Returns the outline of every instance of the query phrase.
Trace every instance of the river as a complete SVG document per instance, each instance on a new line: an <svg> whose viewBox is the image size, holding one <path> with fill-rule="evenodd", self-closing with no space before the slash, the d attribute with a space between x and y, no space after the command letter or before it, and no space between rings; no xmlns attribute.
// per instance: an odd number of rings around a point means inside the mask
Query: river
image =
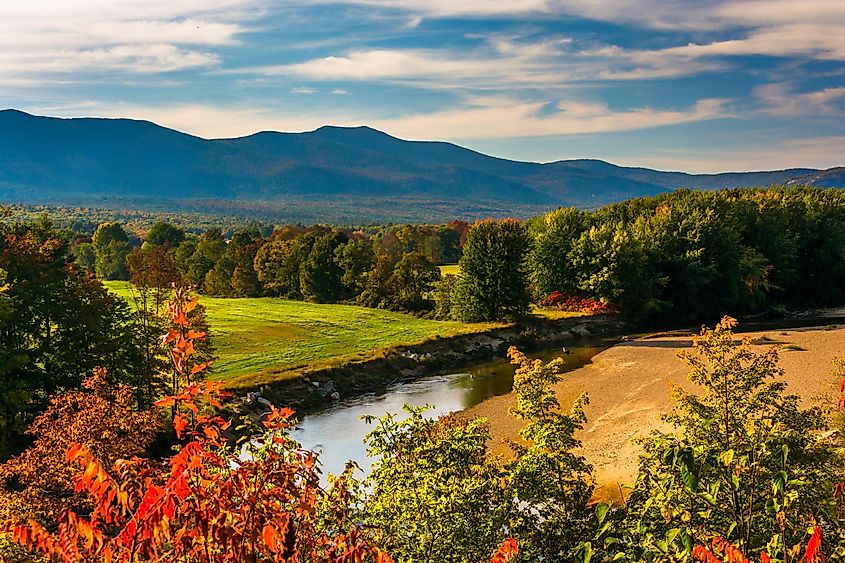
<svg viewBox="0 0 845 563"><path fill-rule="evenodd" d="M319 452L324 476L341 472L348 460L355 460L366 473L374 461L366 455L365 436L374 428L360 419L364 415L381 416L386 413L402 413L403 404L418 406L432 405L427 416L435 417L471 407L490 397L510 393L515 369L503 359L468 367L464 372L419 378L413 381L391 385L384 392L341 400L323 410L303 417L291 435L306 448ZM592 357L616 343L620 339L593 337L570 341L565 354L560 347L536 352L528 355L548 361L556 357L564 357L565 371L574 370L588 363Z"/></svg>

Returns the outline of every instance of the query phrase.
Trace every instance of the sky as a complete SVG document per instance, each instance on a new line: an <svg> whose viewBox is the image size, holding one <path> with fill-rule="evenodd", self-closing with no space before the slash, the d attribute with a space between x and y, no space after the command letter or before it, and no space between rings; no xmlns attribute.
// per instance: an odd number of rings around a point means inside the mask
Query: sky
<svg viewBox="0 0 845 563"><path fill-rule="evenodd" d="M0 107L59 117L94 116L145 119L206 138L243 136L260 130L309 131L326 124L349 126L368 125L404 139L451 141L499 157L542 162L573 158L601 158L618 164L697 172L845 166L845 0L73 0L0 0Z"/></svg>

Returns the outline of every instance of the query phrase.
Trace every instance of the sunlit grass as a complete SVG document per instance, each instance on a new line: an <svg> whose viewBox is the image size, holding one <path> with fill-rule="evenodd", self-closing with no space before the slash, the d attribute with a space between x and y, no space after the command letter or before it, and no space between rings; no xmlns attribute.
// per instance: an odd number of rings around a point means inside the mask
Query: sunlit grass
<svg viewBox="0 0 845 563"><path fill-rule="evenodd" d="M214 377L241 384L260 372L280 372L287 368L370 352L397 345L409 345L438 336L443 337L482 331L502 324L468 324L455 321L438 321L418 318L407 314L347 305L317 304L273 298L235 298L231 299L202 296L200 301L206 308L213 339L219 357L214 366ZM128 282L105 282L108 289L130 301L131 289Z"/></svg>

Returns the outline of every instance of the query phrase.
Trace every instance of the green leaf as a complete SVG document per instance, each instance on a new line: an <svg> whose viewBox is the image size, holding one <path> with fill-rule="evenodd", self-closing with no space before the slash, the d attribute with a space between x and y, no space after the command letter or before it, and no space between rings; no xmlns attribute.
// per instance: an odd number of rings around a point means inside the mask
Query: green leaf
<svg viewBox="0 0 845 563"><path fill-rule="evenodd" d="M599 503L595 509L597 519L599 524L603 523L604 520L609 510L610 505L606 503Z"/></svg>
<svg viewBox="0 0 845 563"><path fill-rule="evenodd" d="M593 552L592 546L590 542L586 542L583 544L584 560L583 558L584 563L588 563L592 560Z"/></svg>
<svg viewBox="0 0 845 563"><path fill-rule="evenodd" d="M688 448L680 451L678 458L680 465L679 466L681 477L687 489L693 492L697 492L698 488L698 478L697 469L692 451Z"/></svg>

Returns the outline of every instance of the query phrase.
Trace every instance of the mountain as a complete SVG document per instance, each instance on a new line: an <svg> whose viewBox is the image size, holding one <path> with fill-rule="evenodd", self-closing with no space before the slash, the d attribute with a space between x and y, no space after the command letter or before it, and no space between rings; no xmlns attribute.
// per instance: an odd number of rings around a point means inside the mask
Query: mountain
<svg viewBox="0 0 845 563"><path fill-rule="evenodd" d="M837 167L826 170L816 171L804 176L787 181L787 185L809 185L821 187L841 187L845 186L845 167Z"/></svg>
<svg viewBox="0 0 845 563"><path fill-rule="evenodd" d="M345 202L353 207L358 203L371 206L392 199L442 204L456 201L461 209L474 209L494 201L504 212L510 207L537 209L564 205L593 206L631 197L656 194L682 187L706 189L804 182L822 185L844 185L842 168L823 171L808 169L705 175L622 167L598 160L566 160L544 164L513 161L492 157L446 142L404 141L368 127L347 128L326 126L308 133L263 132L239 138L207 140L143 121L124 119L73 118L67 119L34 116L15 110L0 111L0 199L30 203L72 201L87 204L130 197L137 205L145 200L219 200L260 205L284 205L285 201Z"/></svg>

